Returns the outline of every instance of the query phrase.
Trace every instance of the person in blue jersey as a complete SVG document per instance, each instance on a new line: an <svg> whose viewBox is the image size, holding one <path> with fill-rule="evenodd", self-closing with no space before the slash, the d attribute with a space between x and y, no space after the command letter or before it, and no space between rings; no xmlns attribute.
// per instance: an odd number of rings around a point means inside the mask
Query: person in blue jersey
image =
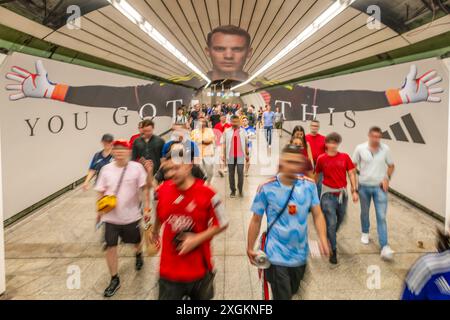
<svg viewBox="0 0 450 320"><path fill-rule="evenodd" d="M112 149L114 138L111 134L104 134L102 137L101 142L103 146L103 149L94 155L89 166L89 170L87 175L83 184L83 190L87 191L90 187L90 182L94 176L97 178L102 167L108 164L112 161Z"/></svg>
<svg viewBox="0 0 450 320"><path fill-rule="evenodd" d="M306 268L309 253L308 238L308 214L312 213L314 222L318 237L320 250L322 255L329 255L329 249L326 232L326 222L320 207L319 199L314 181L303 174L307 165L307 160L300 152L298 146L288 145L283 148L280 156L279 171L277 175L259 186L251 208L253 213L248 230L247 256L252 264L257 265L256 259L258 252L255 248L255 243L260 231L262 219L265 213L267 217L268 229L264 243L264 250L271 265L265 272L265 278L270 284L274 300L289 300L298 290Z"/></svg>
<svg viewBox="0 0 450 320"><path fill-rule="evenodd" d="M248 176L249 169L250 165L250 160L252 149L252 140L256 139L256 129L252 126L249 125L249 121L247 117L243 116L241 121L242 123L242 127L245 131L247 135L248 141L247 146L248 144L249 160L249 161L246 161L244 173L245 176Z"/></svg>
<svg viewBox="0 0 450 320"><path fill-rule="evenodd" d="M437 253L429 253L419 258L410 270L406 278L404 289L402 296L402 300L450 300L450 229L446 233L438 228L437 233Z"/></svg>

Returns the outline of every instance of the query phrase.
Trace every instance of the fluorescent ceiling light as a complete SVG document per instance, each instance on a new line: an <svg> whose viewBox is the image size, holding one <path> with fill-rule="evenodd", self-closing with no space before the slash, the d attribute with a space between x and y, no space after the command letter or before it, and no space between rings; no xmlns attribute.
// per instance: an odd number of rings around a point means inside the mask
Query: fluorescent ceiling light
<svg viewBox="0 0 450 320"><path fill-rule="evenodd" d="M157 30L125 0L108 0L109 3L118 10L131 21L135 24L139 26L142 31L143 31L162 46L168 51L172 54L180 61L197 74L207 82L206 88L212 81L197 67L185 56L171 43Z"/></svg>
<svg viewBox="0 0 450 320"><path fill-rule="evenodd" d="M231 90L234 90L249 83L264 72L298 46L338 15L348 7L356 0L337 0L331 5L323 12L291 42L273 58L264 65L245 81L231 88Z"/></svg>

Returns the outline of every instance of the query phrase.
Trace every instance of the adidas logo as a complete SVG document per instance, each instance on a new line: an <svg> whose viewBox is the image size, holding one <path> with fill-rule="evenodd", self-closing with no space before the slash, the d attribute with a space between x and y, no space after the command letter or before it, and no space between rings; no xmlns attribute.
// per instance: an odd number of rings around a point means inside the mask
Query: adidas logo
<svg viewBox="0 0 450 320"><path fill-rule="evenodd" d="M417 126L411 114L408 114L401 117L401 121L395 123L389 126L391 132L392 132L393 136L396 141L405 142L410 142L411 139L415 143L421 144L425 144L425 142L420 131ZM388 140L393 140L389 131L385 130L382 134L382 138ZM409 139L404 129L404 127L409 135Z"/></svg>

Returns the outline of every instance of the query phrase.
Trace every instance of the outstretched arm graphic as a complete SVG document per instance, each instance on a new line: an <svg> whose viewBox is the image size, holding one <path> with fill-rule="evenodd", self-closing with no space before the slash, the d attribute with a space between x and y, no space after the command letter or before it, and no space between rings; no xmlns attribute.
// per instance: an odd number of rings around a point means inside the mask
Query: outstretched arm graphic
<svg viewBox="0 0 450 320"><path fill-rule="evenodd" d="M75 87L64 84L54 83L49 80L47 72L41 60L37 60L35 64L36 70L36 74L17 66L13 66L10 72L5 75L7 79L15 81L16 83L7 85L6 89L13 92L10 96L10 100L17 100L28 97L35 98L45 98L62 101L74 104L86 106L115 108L120 107L127 107L132 110L136 110L146 103L151 103L156 106L158 115L172 115L172 109L167 106L167 101L183 99L183 103L188 103L192 97L193 90L184 87L167 84L161 85L157 82L151 84L145 85L125 87L101 86L96 85L92 86L87 86Z"/></svg>

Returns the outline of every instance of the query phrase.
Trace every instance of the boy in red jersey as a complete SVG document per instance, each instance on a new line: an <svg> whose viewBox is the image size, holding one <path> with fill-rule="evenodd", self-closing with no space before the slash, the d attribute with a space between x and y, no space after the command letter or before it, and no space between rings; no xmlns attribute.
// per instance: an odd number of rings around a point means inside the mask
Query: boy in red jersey
<svg viewBox="0 0 450 320"><path fill-rule="evenodd" d="M203 181L194 178L191 173L192 169L192 163L182 160L186 150L181 150L176 158L173 154L165 165L167 181L160 185L155 194L156 208L156 217L153 232L153 240L158 241L160 227L164 224L162 239L162 246L160 266L159 295L159 300L180 300L187 297L194 300L205 300L210 299L214 296L212 284L214 276L211 255L210 241L214 236L225 230L228 224L222 203L216 192L209 187L204 185Z"/></svg>

